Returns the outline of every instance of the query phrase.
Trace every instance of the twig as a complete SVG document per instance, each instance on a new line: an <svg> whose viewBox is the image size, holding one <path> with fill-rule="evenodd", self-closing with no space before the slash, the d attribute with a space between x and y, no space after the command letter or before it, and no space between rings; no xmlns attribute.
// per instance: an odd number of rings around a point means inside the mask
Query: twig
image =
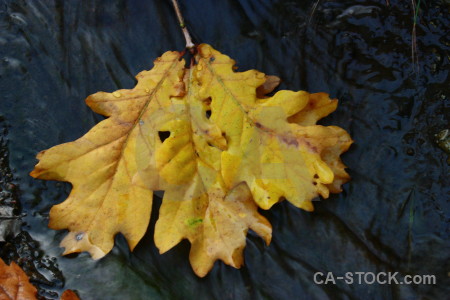
<svg viewBox="0 0 450 300"><path fill-rule="evenodd" d="M175 11L181 28L186 41L186 48L190 50L191 51L195 46L193 42L189 32L186 27L183 16L182 15L177 0L172 0L172 3Z"/></svg>
<svg viewBox="0 0 450 300"><path fill-rule="evenodd" d="M420 4L420 0L419 0L417 6L415 0L411 0L413 13L414 15L413 26L412 31L411 52L412 58L413 70L415 71L419 69L419 64L417 52L417 43L416 28L417 20Z"/></svg>
<svg viewBox="0 0 450 300"><path fill-rule="evenodd" d="M308 19L308 24L310 24L312 18L318 5L319 4L320 0L316 0L318 1L314 3L312 10Z"/></svg>

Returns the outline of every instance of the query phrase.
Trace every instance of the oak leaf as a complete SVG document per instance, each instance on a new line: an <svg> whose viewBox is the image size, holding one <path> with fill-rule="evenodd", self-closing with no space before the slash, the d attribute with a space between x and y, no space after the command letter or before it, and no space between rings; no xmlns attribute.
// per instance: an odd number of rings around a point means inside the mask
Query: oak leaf
<svg viewBox="0 0 450 300"><path fill-rule="evenodd" d="M353 142L345 130L334 126L318 126L316 122L336 109L338 100L331 100L326 93L310 94L306 92L279 91L273 97L265 96L279 84L279 79L254 70L243 72L234 72L234 61L204 43L196 47L195 62L187 69L180 52L167 52L157 59L152 70L138 73L136 87L130 90L124 89L111 93L99 92L88 97L85 102L96 112L108 117L76 141L56 146L37 155L39 162L30 174L36 178L71 182L73 189L67 200L51 208L49 228L68 229L69 233L62 242L66 254L76 252L87 251L95 258L100 258L112 249L114 235L121 232L126 238L132 251L146 231L151 213L153 191L165 190L155 230L155 244L163 254L185 238L191 242L190 261L196 275L205 276L218 258L237 269L243 264L243 250L248 229L252 229L269 244L271 239L271 224L258 212L258 208L267 209L281 200L286 199L296 206L309 211L313 210L311 200L319 195L326 199L332 193L340 192L342 184L350 179L339 157Z"/></svg>

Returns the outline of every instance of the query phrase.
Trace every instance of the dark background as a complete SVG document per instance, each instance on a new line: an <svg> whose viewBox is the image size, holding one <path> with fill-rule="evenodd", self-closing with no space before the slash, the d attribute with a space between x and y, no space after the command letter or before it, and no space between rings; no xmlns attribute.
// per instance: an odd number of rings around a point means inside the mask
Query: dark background
<svg viewBox="0 0 450 300"><path fill-rule="evenodd" d="M61 258L62 249L57 246L65 233L47 229L49 208L66 198L70 190L69 184L33 180L28 174L36 162L35 153L52 146L79 138L102 118L85 106L84 99L92 93L134 87L137 72L152 67L153 60L167 50L184 50L184 41L169 0L126 1L0 0L0 125L2 129L0 148L0 205L12 205L23 224L21 234L0 244L0 256L8 262L17 261L38 285L41 298L55 299L62 289L75 288L83 300L94 299L450 299L450 188L448 156L438 145L435 134L449 128L450 5L448 1L421 1L416 16L410 0L373 1L203 0L179 1L186 20L197 42L205 42L235 59L241 71L253 68L281 77L283 89L326 92L340 100L339 109L321 123L338 125L349 131L356 144L342 157L352 177L342 193L316 203L314 214L299 210L285 201L264 213L273 225L273 243L267 248L261 239L250 233L245 253L245 266L239 271L218 262L210 274L202 279L196 277L188 263L189 243L185 242L163 255L159 255L152 238L160 199L155 200L152 221L147 234L131 255L122 236L117 237L115 250L102 260L93 262L87 253ZM399 279L408 274L435 274L437 285L394 285L338 284L318 285L313 283L313 273L329 271L340 277L346 272L399 272ZM414 22L417 40L413 43Z"/></svg>

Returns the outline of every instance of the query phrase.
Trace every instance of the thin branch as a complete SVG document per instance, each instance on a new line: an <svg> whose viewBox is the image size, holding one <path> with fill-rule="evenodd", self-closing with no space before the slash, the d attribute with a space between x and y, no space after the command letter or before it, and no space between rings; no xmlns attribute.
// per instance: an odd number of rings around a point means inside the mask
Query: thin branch
<svg viewBox="0 0 450 300"><path fill-rule="evenodd" d="M412 9L414 16L412 31L411 44L411 53L412 59L413 69L416 73L416 69L418 72L419 66L418 56L417 47L417 41L416 28L417 20L420 4L420 0L419 0L417 6L415 0L411 0L412 5Z"/></svg>
<svg viewBox="0 0 450 300"><path fill-rule="evenodd" d="M194 48L195 46L193 42L189 32L186 27L183 16L182 15L177 0L172 0L172 3L175 11L181 28L186 41L186 48L190 50Z"/></svg>
<svg viewBox="0 0 450 300"><path fill-rule="evenodd" d="M313 16L320 1L321 0L316 0L318 1L314 3L312 10L308 19L308 23L309 25Z"/></svg>

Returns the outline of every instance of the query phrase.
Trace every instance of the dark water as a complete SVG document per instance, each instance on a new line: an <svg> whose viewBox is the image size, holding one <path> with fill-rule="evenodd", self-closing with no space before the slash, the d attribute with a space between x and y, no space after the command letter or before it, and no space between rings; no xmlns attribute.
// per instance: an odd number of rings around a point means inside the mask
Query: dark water
<svg viewBox="0 0 450 300"><path fill-rule="evenodd" d="M450 183L446 152L439 147L435 134L449 128L450 6L448 1L421 1L416 18L416 44L411 43L415 16L411 1L274 1L225 1L203 0L180 1L191 30L199 42L206 42L235 59L241 71L254 68L283 78L282 88L315 92L324 91L341 100L339 109L321 123L338 125L349 131L355 143L343 157L352 177L343 193L315 203L316 211L310 214L283 202L265 214L273 225L273 243L267 248L259 237L250 234L245 252L246 265L238 271L219 262L205 279L196 278L188 263L189 244L185 242L161 257L151 240L159 200L155 203L152 225L134 253L130 254L123 237L118 237L114 250L104 259L94 262L86 253L73 257L61 257L62 249L57 246L64 233L47 229L48 213L51 206L65 199L71 187L66 184L33 180L27 175L36 162L34 156L39 151L80 137L102 118L89 110L84 104L85 97L99 90L106 91L133 87L135 74L144 69L150 69L155 58L168 50L183 50L184 42L169 1L125 1L1 0L0 6L0 124L4 129L1 144L3 160L0 180L5 187L0 202L20 201L24 224L22 234L2 247L1 256L7 260L19 260L40 287L41 296L52 299L64 288L76 289L83 300L92 299L450 299ZM338 283L325 285L313 284L313 274L318 271L331 272L339 276L347 272L399 272L399 279L408 274L434 274L438 280L436 285L378 285Z"/></svg>

